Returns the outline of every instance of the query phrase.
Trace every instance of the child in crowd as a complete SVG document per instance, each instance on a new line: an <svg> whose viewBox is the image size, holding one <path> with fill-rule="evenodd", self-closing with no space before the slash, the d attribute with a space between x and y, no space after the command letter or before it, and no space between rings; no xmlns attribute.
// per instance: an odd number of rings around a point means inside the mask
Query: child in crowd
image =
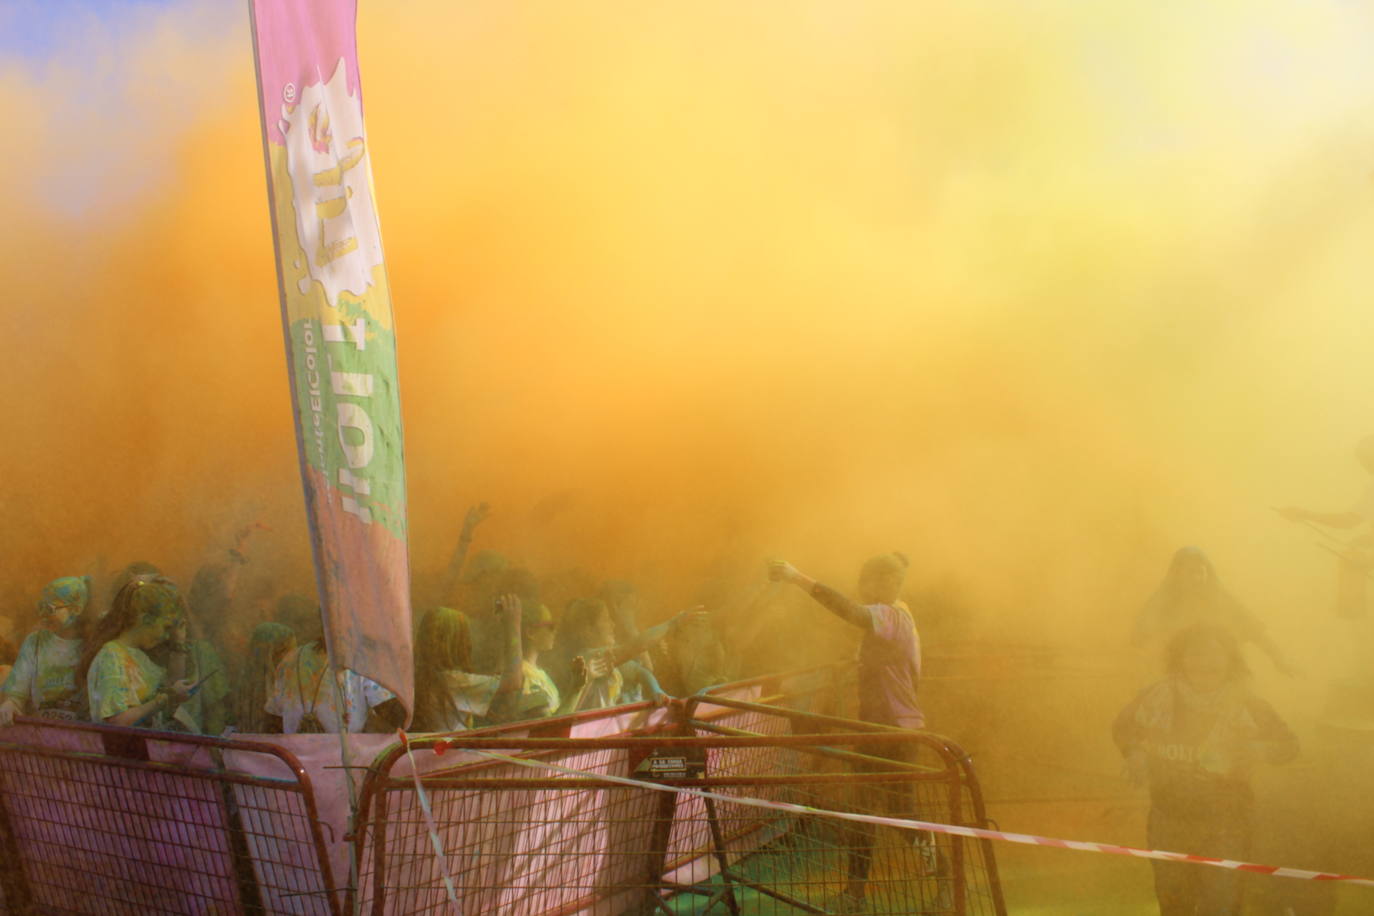
<svg viewBox="0 0 1374 916"><path fill-rule="evenodd" d="M1113 738L1125 757L1127 773L1133 784L1149 786L1150 806L1146 843L1152 848L1242 860L1248 858L1254 798L1249 775L1255 763L1281 764L1298 756L1297 740L1269 703L1251 694L1246 684L1248 672L1235 635L1225 626L1208 622L1185 628L1172 639L1166 653L1167 677L1145 690L1121 711L1113 726ZM1238 916L1242 911L1240 876L1236 871L1151 861L1161 916Z"/></svg>

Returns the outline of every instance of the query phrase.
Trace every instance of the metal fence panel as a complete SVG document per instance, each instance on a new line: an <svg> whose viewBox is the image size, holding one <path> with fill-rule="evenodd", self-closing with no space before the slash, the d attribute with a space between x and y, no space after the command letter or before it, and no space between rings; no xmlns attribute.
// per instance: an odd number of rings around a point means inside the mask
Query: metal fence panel
<svg viewBox="0 0 1374 916"><path fill-rule="evenodd" d="M334 914L338 912L308 776L289 753L266 744L154 733L108 726L30 721L0 741L0 835L10 855L0 878L11 912L94 914ZM278 762L283 778L267 778L232 772L221 765L224 751L266 756Z"/></svg>
<svg viewBox="0 0 1374 916"><path fill-rule="evenodd" d="M661 913L668 914L917 913L1004 916L989 851L976 841L854 823L835 814L866 814L970 825L982 815L975 809L976 781L964 755L943 739L745 702L702 698L703 715L678 724L695 735L650 735L585 739L530 739L491 734L411 739L418 775L400 744L378 759L364 784L359 841L362 852L361 912L374 914L448 912L451 892L464 916L503 913ZM607 781L631 775L676 790L707 790L714 798ZM806 811L763 810L745 799L806 806ZM863 901L845 891L860 887Z"/></svg>

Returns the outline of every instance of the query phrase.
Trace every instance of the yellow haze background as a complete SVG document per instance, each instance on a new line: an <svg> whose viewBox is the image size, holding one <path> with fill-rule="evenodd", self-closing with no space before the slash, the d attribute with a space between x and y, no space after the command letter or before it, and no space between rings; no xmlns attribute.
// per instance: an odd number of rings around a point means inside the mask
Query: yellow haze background
<svg viewBox="0 0 1374 916"><path fill-rule="evenodd" d="M866 554L898 548L913 556L912 588L941 589L976 634L1041 644L1118 644L1176 546L1202 545L1228 584L1312 667L1331 628L1329 558L1269 510L1289 501L1345 509L1365 482L1351 449L1371 428L1367 292L1374 107L1368 12L1355 3L1082 4L814 2L363 3L358 25L370 145L396 310L407 440L413 564L421 577L444 563L466 505L488 499L496 511L477 539L548 572L575 566L644 583L662 610L691 599L711 577L751 580L776 555L846 586ZM80 22L50 58L0 60L0 114L6 125L0 233L0 355L8 433L1 464L5 600L22 609L49 577L148 558L184 579L253 518L275 526L257 564L296 588L311 582L286 382L247 24L242 4L190 3L139 14L116 30Z"/></svg>

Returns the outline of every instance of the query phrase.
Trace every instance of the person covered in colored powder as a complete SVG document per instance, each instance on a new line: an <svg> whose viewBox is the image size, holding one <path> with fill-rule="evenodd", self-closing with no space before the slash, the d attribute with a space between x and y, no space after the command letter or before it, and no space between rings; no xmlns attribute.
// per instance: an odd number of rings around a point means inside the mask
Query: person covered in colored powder
<svg viewBox="0 0 1374 916"><path fill-rule="evenodd" d="M1210 560L1199 548L1189 546L1176 551L1161 583L1137 616L1132 635L1132 643L1139 647L1157 648L1168 643L1178 632L1195 624L1208 624L1225 628L1241 643L1252 643L1262 650L1280 673L1291 676L1295 673L1260 621L1223 586Z"/></svg>
<svg viewBox="0 0 1374 916"><path fill-rule="evenodd" d="M521 622L522 657L520 686L517 690L501 695L493 705L489 714L494 722L507 722L556 715L570 711L553 677L541 664L541 657L551 652L555 645L557 624L546 605L528 603L518 596L503 596L498 612L503 615L515 615Z"/></svg>
<svg viewBox="0 0 1374 916"><path fill-rule="evenodd" d="M505 655L502 673L498 676L472 672L472 633L469 618L460 611L444 606L426 612L417 631L416 644L416 683L414 727L417 731L446 732L470 729L486 722L493 703L500 697L520 689L524 678L520 615L503 609L518 606L518 597L509 594L494 600L505 634Z"/></svg>
<svg viewBox="0 0 1374 916"><path fill-rule="evenodd" d="M772 561L769 566L770 579L798 586L833 614L863 631L858 657L859 720L911 730L925 729L926 718L916 698L921 674L921 644L912 613L900 597L909 564L904 554L894 552L871 557L862 567L858 578L858 602L806 575L786 561ZM864 824L853 827L847 887L836 904L847 912L863 912L872 855L874 827ZM937 881L935 908L947 907L951 898L949 870L929 832L912 833L922 872ZM884 757L909 764L910 747L887 743L876 749L859 749L868 757ZM899 816L914 816L914 799L903 802L888 797L888 807L908 806L908 810L890 812ZM869 765L861 762L856 768L867 772Z"/></svg>
<svg viewBox="0 0 1374 916"><path fill-rule="evenodd" d="M1114 741L1125 757L1127 776L1135 785L1148 785L1150 802L1146 844L1155 849L1242 860L1248 858L1254 797L1249 777L1255 763L1283 764L1298 756L1298 741L1269 703L1252 694L1247 686L1248 671L1235 636L1227 627L1208 622L1185 628L1174 637L1166 651L1167 678L1145 689L1119 713L1112 728ZM1160 916L1238 916L1242 911L1240 878L1236 871L1152 860Z"/></svg>
<svg viewBox="0 0 1374 916"><path fill-rule="evenodd" d="M687 617L671 628L654 653L655 670L665 690L676 696L687 696L729 681L731 667L725 646L717 632L710 613L698 613Z"/></svg>
<svg viewBox="0 0 1374 916"><path fill-rule="evenodd" d="M174 623L165 642L151 651L149 656L166 670L170 681L186 680L197 685L195 694L178 708L169 724L170 728L197 734L220 735L228 724L231 710L230 683L224 660L211 641L200 637L188 604Z"/></svg>
<svg viewBox="0 0 1374 916"><path fill-rule="evenodd" d="M86 698L77 688L77 671L90 614L90 580L85 577L64 577L52 581L44 589L38 603L40 627L25 637L10 673L0 688L0 725L11 725L16 714L25 713L43 717L76 720L85 719Z"/></svg>
<svg viewBox="0 0 1374 916"><path fill-rule="evenodd" d="M570 661L564 677L570 692L581 694L580 699L574 704L573 711L602 708L650 699L657 705L665 704L670 699L660 686L652 671L638 660L645 646L656 641L655 634L667 634L669 627L663 625L638 633L624 645L616 645L616 628L610 608L604 600L584 597L571 602L560 626L559 635Z"/></svg>
<svg viewBox="0 0 1374 916"><path fill-rule="evenodd" d="M147 652L165 641L174 626L186 613L186 604L175 583L163 576L137 576L124 585L116 595L109 613L99 621L84 648L78 670L78 684L86 690L91 721L166 730L175 711L191 697L193 684L188 680L168 681L167 671L150 658Z"/></svg>
<svg viewBox="0 0 1374 916"><path fill-rule="evenodd" d="M405 710L393 693L381 685L349 669L331 666L324 641L323 625L318 606L301 596L287 596L281 602L286 608L287 623L297 635L298 646L283 656L275 674L273 687L265 705L269 731L288 734L388 732L404 723Z"/></svg>
<svg viewBox="0 0 1374 916"><path fill-rule="evenodd" d="M275 674L282 659L297 647L294 631L285 624L269 621L257 625L250 634L248 654L234 699L233 724L241 734L263 734L269 731L268 716L266 709L268 696L275 685Z"/></svg>

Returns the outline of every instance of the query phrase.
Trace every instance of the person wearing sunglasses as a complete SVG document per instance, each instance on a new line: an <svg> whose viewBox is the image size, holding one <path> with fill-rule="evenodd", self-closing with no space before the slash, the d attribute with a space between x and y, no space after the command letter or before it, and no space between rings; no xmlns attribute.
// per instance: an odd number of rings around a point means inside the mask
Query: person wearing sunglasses
<svg viewBox="0 0 1374 916"><path fill-rule="evenodd" d="M9 675L0 688L0 725L10 726L18 713L72 720L84 719L85 697L77 688L76 671L81 655L88 618L90 583L88 577L63 577L52 581L44 589L38 603L40 627L25 638Z"/></svg>

